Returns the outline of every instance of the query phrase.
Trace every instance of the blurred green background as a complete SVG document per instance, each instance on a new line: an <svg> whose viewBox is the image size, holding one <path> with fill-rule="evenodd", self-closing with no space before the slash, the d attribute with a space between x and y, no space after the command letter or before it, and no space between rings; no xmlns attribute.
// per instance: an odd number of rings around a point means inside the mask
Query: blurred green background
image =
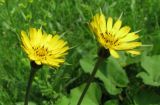
<svg viewBox="0 0 160 105"><path fill-rule="evenodd" d="M96 60L97 56L98 46L99 46L89 29L88 24L94 14L98 13L101 9L106 17L112 16L114 20L118 19L121 13L123 13L122 17L123 25L129 25L133 31L142 30L138 33L140 34L140 39L143 43L143 45L140 49L143 53L139 56L132 56L121 52L121 59L115 59L111 57L103 63L87 93L82 105L160 105L160 68L159 70L160 61L160 0L0 0L0 105L23 105L26 85L29 76L30 68L30 64L28 58L21 48L20 35L20 31L23 30L27 31L31 27L39 28L41 27L45 32L53 34L58 33L66 40L68 41L70 48L68 56L66 58L66 63L57 70L56 69L45 66L37 72L32 88L30 96L30 105L76 105L84 86L85 81L87 80Z"/></svg>

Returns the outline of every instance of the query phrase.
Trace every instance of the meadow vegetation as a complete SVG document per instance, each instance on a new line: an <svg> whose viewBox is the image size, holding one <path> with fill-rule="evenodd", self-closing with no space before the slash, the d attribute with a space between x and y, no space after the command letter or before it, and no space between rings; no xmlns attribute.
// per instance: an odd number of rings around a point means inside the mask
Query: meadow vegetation
<svg viewBox="0 0 160 105"><path fill-rule="evenodd" d="M0 0L0 105L23 105L26 87L26 84L28 80L30 69L30 61L22 49L21 46L20 34L21 30L28 31L29 27L42 28L45 32L53 34L58 33L63 39L67 41L70 48L68 55L66 57L66 62L58 69L45 66L37 72L36 76L32 85L29 105L76 105L77 102L83 90L86 80L88 80L91 70L92 70L97 58L97 53L99 46L93 34L89 29L88 24L94 15L101 10L105 14L106 18L113 17L114 21L118 19L121 14L123 14L121 18L124 25L129 25L132 29L132 31L138 31L139 29L140 41L144 44L138 49L141 51L141 55L137 56L133 56L122 52L120 52L121 57L117 59L110 57L101 65L81 105L160 105L160 60L160 0Z"/></svg>

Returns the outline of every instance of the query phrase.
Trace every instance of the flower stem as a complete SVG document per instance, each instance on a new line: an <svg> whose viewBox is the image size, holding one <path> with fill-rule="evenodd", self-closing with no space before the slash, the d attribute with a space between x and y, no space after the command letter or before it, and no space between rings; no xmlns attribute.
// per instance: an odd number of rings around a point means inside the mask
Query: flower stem
<svg viewBox="0 0 160 105"><path fill-rule="evenodd" d="M87 83L84 90L83 91L77 105L81 105L81 101L82 102L85 95L91 83L91 82L93 79L98 69L99 65L103 62L104 58L100 57L99 57L95 65L91 75L87 82Z"/></svg>
<svg viewBox="0 0 160 105"><path fill-rule="evenodd" d="M36 73L39 68L34 66L38 66L33 62L31 62L31 69L29 78L28 83L26 88L26 92L25 97L24 105L28 105L28 101L31 88L34 77Z"/></svg>
<svg viewBox="0 0 160 105"><path fill-rule="evenodd" d="M86 93L90 85L93 80L95 75L98 70L98 66L99 67L102 62L103 64L104 59L108 57L109 57L109 55L108 50L104 49L105 48L100 48L99 53L98 51L98 56L99 56L97 61L94 67L89 79L88 80L84 90L83 91L81 95L77 104L77 105L81 105L81 104Z"/></svg>

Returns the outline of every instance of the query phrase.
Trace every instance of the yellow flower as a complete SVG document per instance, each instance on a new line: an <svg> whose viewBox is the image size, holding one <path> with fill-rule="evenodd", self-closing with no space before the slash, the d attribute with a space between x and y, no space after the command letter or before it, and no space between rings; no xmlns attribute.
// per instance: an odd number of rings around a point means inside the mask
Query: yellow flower
<svg viewBox="0 0 160 105"><path fill-rule="evenodd" d="M104 17L103 13L99 13L95 15L90 23L90 27L91 29L96 35L98 41L104 48L109 49L111 55L116 58L119 58L119 53L118 55L117 51L125 51L132 54L138 55L141 53L138 51L133 49L140 46L143 44L140 42L132 42L140 37L139 36L139 35L134 32L130 32L130 28L129 26L125 26L121 28L122 22L119 18L113 25L113 20L110 16L108 19L106 24L105 15Z"/></svg>
<svg viewBox="0 0 160 105"><path fill-rule="evenodd" d="M64 60L64 56L67 54L67 50L70 48L66 45L68 44L57 35L52 36L51 34L42 33L42 30L40 29L30 28L29 33L28 32L29 37L28 37L26 32L25 31L21 31L21 33L22 47L27 54L31 61L35 61L36 64L39 65L45 64L48 65L55 67L59 67L62 62L63 64Z"/></svg>

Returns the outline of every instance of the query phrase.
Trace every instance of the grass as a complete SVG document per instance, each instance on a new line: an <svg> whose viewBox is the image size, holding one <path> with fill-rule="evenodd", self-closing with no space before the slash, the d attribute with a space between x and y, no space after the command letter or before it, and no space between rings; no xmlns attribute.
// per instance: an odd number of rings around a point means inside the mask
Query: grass
<svg viewBox="0 0 160 105"><path fill-rule="evenodd" d="M71 48L68 55L66 59L67 63L58 70L53 69L45 66L36 76L35 80L33 84L32 92L30 100L35 103L39 105L53 105L60 98L62 94L68 95L70 92L70 90L76 87L85 82L88 74L84 72L84 71L79 61L83 58L87 56L96 56L96 52L98 47L97 43L89 29L88 23L94 14L100 11L100 8L107 17L112 16L116 21L123 12L122 19L124 24L131 26L132 31L142 30L139 33L141 37L140 39L144 45L150 45L141 48L143 54L139 57L133 58L134 65L129 68L138 68L132 74L128 74L129 80L132 76L136 82L135 75L144 69L140 68L139 70L140 63L139 58L143 57L143 55L156 55L160 54L160 14L160 0L130 0L126 1L122 0L85 0L0 0L0 105L18 105L18 102L23 102L24 98L26 83L29 75L29 71L30 67L28 58L22 50L20 44L20 31L23 30L27 31L31 27L41 28L48 33L57 33L61 35L63 39L67 40ZM108 98L104 98L103 102L113 98L116 99L120 100L119 104L125 105L129 105L129 98L124 98L124 100L119 99L118 95L112 96L112 95ZM140 81L137 87L141 86L144 82ZM151 87L151 90L157 90L157 88ZM124 59L121 59L121 63L123 63ZM147 89L150 89L147 84ZM129 59L131 57L125 56ZM133 104L136 105L142 105L140 104ZM133 62L130 59L129 62ZM105 105L111 105L110 103Z"/></svg>

